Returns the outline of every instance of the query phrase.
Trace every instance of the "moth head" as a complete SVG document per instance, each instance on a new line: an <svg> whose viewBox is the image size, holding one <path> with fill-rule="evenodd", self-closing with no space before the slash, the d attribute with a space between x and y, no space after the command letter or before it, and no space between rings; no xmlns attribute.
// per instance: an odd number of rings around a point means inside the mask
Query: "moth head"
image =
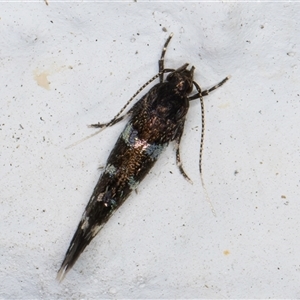
<svg viewBox="0 0 300 300"><path fill-rule="evenodd" d="M195 66L190 68L192 69L188 70L187 69L188 64L184 64L184 65L177 69L173 71L167 76L166 80L175 84L176 89L181 93L186 93L188 94L192 92L193 88L193 78Z"/></svg>

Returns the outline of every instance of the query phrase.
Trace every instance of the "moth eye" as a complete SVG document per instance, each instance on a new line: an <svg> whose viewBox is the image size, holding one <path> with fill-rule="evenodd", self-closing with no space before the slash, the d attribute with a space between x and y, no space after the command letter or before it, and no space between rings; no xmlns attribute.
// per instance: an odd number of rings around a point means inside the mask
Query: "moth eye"
<svg viewBox="0 0 300 300"><path fill-rule="evenodd" d="M177 85L177 87L180 91L188 93L192 93L191 92L193 88L193 86L189 80L184 80L180 81Z"/></svg>
<svg viewBox="0 0 300 300"><path fill-rule="evenodd" d="M166 79L167 81L171 81L174 77L174 73L173 72L169 74Z"/></svg>
<svg viewBox="0 0 300 300"><path fill-rule="evenodd" d="M188 86L187 89L187 93L191 93L193 89L193 85L192 82L187 82Z"/></svg>

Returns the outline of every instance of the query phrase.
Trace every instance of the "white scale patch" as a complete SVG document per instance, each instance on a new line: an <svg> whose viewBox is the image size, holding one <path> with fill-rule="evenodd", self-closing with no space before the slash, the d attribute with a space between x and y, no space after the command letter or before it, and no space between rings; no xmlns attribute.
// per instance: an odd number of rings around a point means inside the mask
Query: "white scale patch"
<svg viewBox="0 0 300 300"><path fill-rule="evenodd" d="M129 179L128 183L131 190L135 190L139 184L140 182L135 180L135 179L132 175Z"/></svg>
<svg viewBox="0 0 300 300"><path fill-rule="evenodd" d="M137 130L133 129L131 123L128 123L124 130L122 134L123 139L127 145L132 147L135 148L142 148L142 150L146 153L153 159L157 159L157 158L167 146L167 143L163 144L151 144L144 140L138 138L138 134Z"/></svg>
<svg viewBox="0 0 300 300"><path fill-rule="evenodd" d="M86 217L81 227L82 230L85 231L89 225L89 217Z"/></svg>
<svg viewBox="0 0 300 300"><path fill-rule="evenodd" d="M107 173L111 176L115 175L117 170L116 167L110 164L108 164L105 169L105 173Z"/></svg>

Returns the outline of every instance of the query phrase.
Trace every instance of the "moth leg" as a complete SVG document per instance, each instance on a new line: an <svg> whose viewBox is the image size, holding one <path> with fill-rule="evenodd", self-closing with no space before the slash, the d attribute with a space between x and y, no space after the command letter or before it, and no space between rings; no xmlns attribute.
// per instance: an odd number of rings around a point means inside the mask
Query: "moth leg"
<svg viewBox="0 0 300 300"><path fill-rule="evenodd" d="M115 119L114 119L111 121L107 123L102 123L92 124L87 127L96 128L105 128L110 127L121 121L130 114L129 113L129 112L124 115Z"/></svg>
<svg viewBox="0 0 300 300"><path fill-rule="evenodd" d="M202 96L206 96L207 95L212 91L218 88L224 84L228 79L229 81L230 76L228 76L220 82L214 86L207 90L202 91Z"/></svg>
<svg viewBox="0 0 300 300"><path fill-rule="evenodd" d="M209 93L223 85L230 77L231 76L227 76L227 77L217 84L209 89L202 91L201 90L201 89L198 84L197 92L198 91L199 92L194 95L188 98L190 100L188 101L194 100L200 98L201 95L202 97L208 95ZM197 85L197 83L195 82L193 82L196 87ZM199 91L200 90L200 93Z"/></svg>
<svg viewBox="0 0 300 300"><path fill-rule="evenodd" d="M171 33L164 45L162 52L161 57L158 63L159 63L159 80L161 84L164 80L163 76L164 72L164 59L167 48L168 45L170 41L173 36L173 33Z"/></svg>
<svg viewBox="0 0 300 300"><path fill-rule="evenodd" d="M113 119L106 123L101 124L100 122L96 124L92 124L88 126L94 128L100 128L104 129L108 127L110 127L121 121L132 113L132 109L122 116L120 116L128 106L139 93L148 85L160 76L160 73L158 73L149 80L132 96L123 107L117 114ZM168 71L167 69L166 73Z"/></svg>
<svg viewBox="0 0 300 300"><path fill-rule="evenodd" d="M193 184L192 180L189 177L184 170L182 164L180 156L180 143L183 132L184 124L184 122L182 122L177 132L175 139L176 158L176 162L180 172L185 179L190 183Z"/></svg>

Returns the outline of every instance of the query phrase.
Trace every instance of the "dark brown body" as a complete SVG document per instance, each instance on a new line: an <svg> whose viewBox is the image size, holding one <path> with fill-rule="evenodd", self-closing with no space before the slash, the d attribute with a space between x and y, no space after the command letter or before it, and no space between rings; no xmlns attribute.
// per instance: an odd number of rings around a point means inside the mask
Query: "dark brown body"
<svg viewBox="0 0 300 300"><path fill-rule="evenodd" d="M145 177L169 142L181 136L189 103L186 94L179 93L175 92L177 86L170 82L166 82L155 85L140 101L138 101L128 113L131 117L122 133L118 139L107 161L106 168L100 177L75 233L58 274L60 281L74 264L81 253L106 222L114 211L123 204L129 195Z"/></svg>
<svg viewBox="0 0 300 300"><path fill-rule="evenodd" d="M105 128L113 125L129 116L129 120L110 154L104 171L101 175L83 214L80 222L71 242L56 278L61 281L75 263L79 256L107 221L115 210L121 206L130 194L145 177L170 141L176 141L176 161L182 175L189 180L183 169L180 161L179 146L184 127L185 117L189 107L189 101L200 98L202 109L202 131L201 142L203 142L204 122L202 97L226 82L229 78L226 78L216 86L202 92L198 84L193 81L194 67L187 71L188 63L177 69L164 69L164 57L168 43L171 39L172 33L165 43L159 63L159 73L144 85L135 95L139 93L142 89L159 76L160 81L131 108L125 115L118 117L131 100L125 106L115 118L106 124L94 124L93 127ZM197 89L197 93L189 97L194 85ZM201 143L199 165L201 174L201 163L202 145ZM169 73L165 82L164 73Z"/></svg>

